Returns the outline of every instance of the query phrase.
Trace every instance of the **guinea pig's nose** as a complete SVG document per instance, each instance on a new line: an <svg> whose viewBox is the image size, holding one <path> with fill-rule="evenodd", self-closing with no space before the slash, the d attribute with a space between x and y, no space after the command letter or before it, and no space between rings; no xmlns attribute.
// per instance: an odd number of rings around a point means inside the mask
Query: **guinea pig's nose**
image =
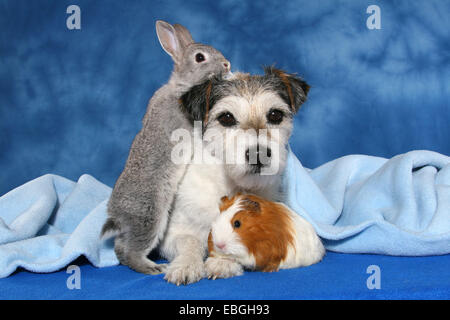
<svg viewBox="0 0 450 320"><path fill-rule="evenodd" d="M225 248L226 244L222 242L218 242L220 243L216 243L216 245L219 249L223 250Z"/></svg>

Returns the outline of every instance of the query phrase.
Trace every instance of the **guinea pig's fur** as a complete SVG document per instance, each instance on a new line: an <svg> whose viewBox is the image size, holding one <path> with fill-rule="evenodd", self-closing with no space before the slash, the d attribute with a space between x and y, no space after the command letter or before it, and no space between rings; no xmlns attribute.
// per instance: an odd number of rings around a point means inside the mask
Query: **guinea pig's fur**
<svg viewBox="0 0 450 320"><path fill-rule="evenodd" d="M221 257L234 260L247 269L265 271L269 272L284 269L310 265L319 262L325 254L325 250L321 241L311 224L280 202L273 202L254 195L245 195L237 193L233 198L223 197L220 209L221 213L213 224L208 240L209 255L215 257Z"/></svg>

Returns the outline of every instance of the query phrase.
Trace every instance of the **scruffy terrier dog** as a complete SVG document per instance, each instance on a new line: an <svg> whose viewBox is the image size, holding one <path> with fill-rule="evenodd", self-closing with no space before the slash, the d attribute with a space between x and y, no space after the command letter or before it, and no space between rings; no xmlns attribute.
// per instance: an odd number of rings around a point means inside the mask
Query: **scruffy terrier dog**
<svg viewBox="0 0 450 320"><path fill-rule="evenodd" d="M205 159L200 163L191 163L188 167L185 175L179 186L167 230L159 247L160 253L171 262L166 270L165 280L179 285L195 282L206 276L204 261L207 251L207 242L212 223L219 215L219 209L222 196L231 196L238 192L255 194L270 200L280 200L280 182L287 155L287 146L293 125L293 117L306 98L309 87L301 78L269 66L263 75L238 74L232 79L226 80L216 77L194 87L181 98L182 105L192 122L202 121L202 134L193 141L206 146Z"/></svg>

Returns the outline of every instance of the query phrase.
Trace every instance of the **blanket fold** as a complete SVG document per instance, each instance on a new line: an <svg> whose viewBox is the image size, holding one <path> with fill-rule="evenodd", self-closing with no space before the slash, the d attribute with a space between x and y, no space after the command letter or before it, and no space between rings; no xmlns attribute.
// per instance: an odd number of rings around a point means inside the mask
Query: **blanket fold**
<svg viewBox="0 0 450 320"><path fill-rule="evenodd" d="M450 254L450 158L435 152L427 151L414 151L389 159L360 155L347 156L329 162L313 170L304 168L290 149L283 181L287 205L314 225L328 250L347 253L370 253L413 256ZM0 278L8 276L19 267L35 272L51 272L61 269L83 254L94 266L101 267L117 265L118 261L114 253L112 240L99 240L100 231L107 216L106 206L112 189L88 175L84 175L74 182L59 176L48 174L33 180L11 191L0 198Z"/></svg>
<svg viewBox="0 0 450 320"><path fill-rule="evenodd" d="M346 156L327 163L313 170L306 170L291 152L288 157L284 189L287 195L286 203L295 211L303 216L314 225L318 233L323 239L328 250L347 253L370 253L413 256L446 254L450 252L450 158L441 154L429 151L413 151L388 159L359 155Z"/></svg>
<svg viewBox="0 0 450 320"><path fill-rule="evenodd" d="M54 175L48 174L31 181L13 190L0 198L0 277L6 277L20 267L36 272L51 272L61 269L83 254L94 265L98 267L117 265L118 261L114 253L112 241L100 241L98 236L106 217L106 204L112 189L88 175L82 175L76 183L67 179Z"/></svg>

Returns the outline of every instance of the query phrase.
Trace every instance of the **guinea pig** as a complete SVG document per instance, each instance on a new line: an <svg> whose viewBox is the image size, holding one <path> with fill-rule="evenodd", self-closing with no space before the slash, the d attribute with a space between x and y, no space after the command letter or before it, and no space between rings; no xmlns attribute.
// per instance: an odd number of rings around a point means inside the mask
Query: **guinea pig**
<svg viewBox="0 0 450 320"><path fill-rule="evenodd" d="M233 268L223 266L226 261L234 261L246 269L269 272L309 265L319 262L325 254L325 249L320 239L311 224L280 202L273 202L254 195L237 193L233 198L223 197L218 218L213 222L211 231L208 240L209 257L207 261L207 266L212 266L218 270L207 270L209 277L226 277L233 276L219 270L229 270ZM211 259L221 259L221 263L212 263ZM243 274L239 269L234 268L236 271L234 275Z"/></svg>

